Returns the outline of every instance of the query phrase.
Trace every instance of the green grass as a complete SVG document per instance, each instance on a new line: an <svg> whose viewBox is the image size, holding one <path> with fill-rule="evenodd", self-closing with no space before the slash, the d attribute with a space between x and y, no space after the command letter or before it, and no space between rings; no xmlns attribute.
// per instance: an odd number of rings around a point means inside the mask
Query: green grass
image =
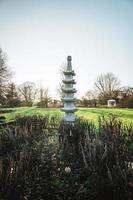
<svg viewBox="0 0 133 200"><path fill-rule="evenodd" d="M12 109L12 112L8 113L7 113L2 114L1 112L0 116L5 116L7 120L8 121L13 120L16 116L21 115L21 116L36 115L40 115L38 114L45 115L47 114L52 115L61 115L62 113L61 114L60 109L52 108L45 108L29 107L21 107L19 108L7 108L7 110L10 109ZM1 108L0 110L2 110Z"/></svg>
<svg viewBox="0 0 133 200"><path fill-rule="evenodd" d="M133 109L126 109L108 108L79 108L77 112L76 113L77 116L96 122L97 122L98 118L98 116L103 115L108 116L109 114L113 114L117 116L125 123L132 123L133 121ZM8 122L9 121L14 119L16 115L23 115L21 116L27 115L25 116L30 115L38 114L45 115L47 114L52 115L63 115L63 112L59 111L61 110L57 108L46 108L28 107L24 107L20 108L8 108L12 110L12 112L10 113L6 113L2 114L1 112L0 116L5 116ZM2 110L1 108L0 110Z"/></svg>
<svg viewBox="0 0 133 200"><path fill-rule="evenodd" d="M78 112L77 111L77 115L86 119L91 120L96 122L98 120L98 116L103 115L107 116L111 114L115 115L116 116L125 123L132 123L133 121L133 109L125 109L109 108L80 108Z"/></svg>

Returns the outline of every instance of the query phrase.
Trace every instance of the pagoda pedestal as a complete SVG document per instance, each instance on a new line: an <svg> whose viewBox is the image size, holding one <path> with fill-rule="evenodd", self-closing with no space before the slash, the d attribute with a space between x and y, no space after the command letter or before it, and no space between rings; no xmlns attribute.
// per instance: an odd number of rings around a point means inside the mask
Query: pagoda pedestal
<svg viewBox="0 0 133 200"><path fill-rule="evenodd" d="M64 88L62 89L63 91L64 96L63 96L62 100L64 103L64 107L60 109L65 112L65 116L64 116L63 120L67 122L74 122L75 120L75 116L74 114L77 109L75 108L75 104L76 98L74 96L75 92L76 94L76 89L74 88L74 84L76 83L74 79L73 80L73 76L75 76L75 74L73 70L72 69L71 60L72 60L71 56L68 56L67 59L67 65L66 70L63 71L64 76L64 80L62 80L63 84L64 84Z"/></svg>

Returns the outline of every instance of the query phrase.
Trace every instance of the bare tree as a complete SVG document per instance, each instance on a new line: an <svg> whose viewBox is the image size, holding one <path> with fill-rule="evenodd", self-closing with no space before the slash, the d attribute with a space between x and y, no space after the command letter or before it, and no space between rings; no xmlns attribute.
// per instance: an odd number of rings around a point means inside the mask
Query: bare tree
<svg viewBox="0 0 133 200"><path fill-rule="evenodd" d="M1 48L0 51L0 103L3 104L4 104L4 100L6 99L5 95L6 91L6 87L11 77L11 75L12 75L10 70L8 66L7 65L7 58L5 54L3 52Z"/></svg>
<svg viewBox="0 0 133 200"><path fill-rule="evenodd" d="M132 87L126 86L128 87L123 87L120 89L119 96L119 107L133 108L133 87Z"/></svg>
<svg viewBox="0 0 133 200"><path fill-rule="evenodd" d="M37 93L35 83L31 82L27 81L29 82L25 82L18 87L18 89L22 98L25 102L27 106L32 106L34 99L35 101L36 91Z"/></svg>
<svg viewBox="0 0 133 200"><path fill-rule="evenodd" d="M88 90L85 95L85 98L88 99L89 105L93 107L96 107L97 105L97 93L93 90Z"/></svg>
<svg viewBox="0 0 133 200"><path fill-rule="evenodd" d="M63 71L66 70L67 64L66 66L66 62L63 62L63 63L59 69L60 79L60 81L57 87L57 93L60 99L61 98L64 96L63 87L64 89L64 83L61 81L65 78L64 77Z"/></svg>
<svg viewBox="0 0 133 200"><path fill-rule="evenodd" d="M92 90L88 90L85 94L81 99L80 102L84 107L89 107L87 106L92 107L96 107L97 103L97 97L94 91Z"/></svg>
<svg viewBox="0 0 133 200"><path fill-rule="evenodd" d="M47 90L49 89L47 87L46 89L43 85L42 81L38 81L37 84L37 93L38 99L40 102L43 101L46 91Z"/></svg>
<svg viewBox="0 0 133 200"><path fill-rule="evenodd" d="M110 98L117 98L119 91L120 86L120 82L116 76L112 73L108 73L106 74L102 74L99 76L97 78L94 84L96 92L98 93L99 99L100 99L102 104L106 104L107 100Z"/></svg>
<svg viewBox="0 0 133 200"><path fill-rule="evenodd" d="M8 100L12 100L18 97L17 88L15 84L15 83L12 82L7 85L6 96Z"/></svg>
<svg viewBox="0 0 133 200"><path fill-rule="evenodd" d="M46 109L48 106L48 104L51 99L49 95L49 88L46 88L43 94L43 96L44 94L43 99Z"/></svg>
<svg viewBox="0 0 133 200"><path fill-rule="evenodd" d="M6 106L10 107L21 106L21 102L20 98L18 94L17 87L15 83L12 82L7 85L6 96L6 101L5 99Z"/></svg>
<svg viewBox="0 0 133 200"><path fill-rule="evenodd" d="M39 100L40 100L38 104L39 107L43 107L48 108L48 104L51 100L51 98L49 94L49 88L44 88L41 84L39 88L38 87Z"/></svg>
<svg viewBox="0 0 133 200"><path fill-rule="evenodd" d="M57 93L60 99L64 96L64 92L63 91L64 85L62 81L61 80L57 87Z"/></svg>
<svg viewBox="0 0 133 200"><path fill-rule="evenodd" d="M122 98L126 98L133 95L133 87L126 86L128 87L122 87L120 90L120 95Z"/></svg>

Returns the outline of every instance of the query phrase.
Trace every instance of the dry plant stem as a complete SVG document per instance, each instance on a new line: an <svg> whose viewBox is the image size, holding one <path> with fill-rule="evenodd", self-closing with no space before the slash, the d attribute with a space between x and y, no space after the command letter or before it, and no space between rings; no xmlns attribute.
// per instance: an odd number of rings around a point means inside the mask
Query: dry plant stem
<svg viewBox="0 0 133 200"><path fill-rule="evenodd" d="M86 168L88 167L88 166L85 155L83 147L83 146L80 142L80 145L82 153L84 163Z"/></svg>

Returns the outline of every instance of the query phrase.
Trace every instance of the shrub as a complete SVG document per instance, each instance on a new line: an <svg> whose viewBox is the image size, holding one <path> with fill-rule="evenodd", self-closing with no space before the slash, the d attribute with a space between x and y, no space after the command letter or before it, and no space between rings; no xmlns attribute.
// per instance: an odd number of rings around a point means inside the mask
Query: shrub
<svg viewBox="0 0 133 200"><path fill-rule="evenodd" d="M14 110L12 109L1 109L0 112L0 114L9 113L14 112Z"/></svg>
<svg viewBox="0 0 133 200"><path fill-rule="evenodd" d="M118 199L132 199L133 192L133 188L130 187L133 183L133 169L130 172L128 163L133 163L133 157L131 152L133 152L133 140L130 139L133 138L133 126L129 127L125 126L117 119L113 116L110 116L108 119L103 117L99 118L99 127L95 127L92 123L77 121L78 122L74 125L61 124L60 131L60 137L63 161L68 165L71 166L74 171L72 181L72 183L70 179L69 185L70 185L69 189L72 193L73 199ZM74 180L79 186L75 192ZM78 196L75 198L75 194ZM132 179L131 183L129 180Z"/></svg>
<svg viewBox="0 0 133 200"><path fill-rule="evenodd" d="M53 179L54 163L52 159L52 154L53 156L55 150L55 146L50 142L51 138L48 134L47 123L47 118L43 117L44 118L32 116L34 117L27 117L17 118L15 124L17 126L8 126L1 130L0 140L2 144L0 148L0 177L1 175L0 184L0 196L4 199L10 199L10 198L18 200L27 198L28 199L36 199L40 200L41 198L50 199L52 200L53 196L53 191L51 181ZM43 121L45 123L39 123Z"/></svg>
<svg viewBox="0 0 133 200"><path fill-rule="evenodd" d="M5 122L6 121L6 117L4 116L0 116L0 124Z"/></svg>
<svg viewBox="0 0 133 200"><path fill-rule="evenodd" d="M41 200L45 199L56 200L98 200L102 199L119 200L128 200L133 199L133 171L132 167L133 159L133 126L128 127L124 125L117 119L112 116L107 119L103 117L99 119L99 128L92 123L77 119L74 124L67 124L63 122L59 123L60 119L56 116L33 116L31 117L17 117L14 124L2 126L0 137L0 195L1 199L8 200L12 199L15 200Z"/></svg>

